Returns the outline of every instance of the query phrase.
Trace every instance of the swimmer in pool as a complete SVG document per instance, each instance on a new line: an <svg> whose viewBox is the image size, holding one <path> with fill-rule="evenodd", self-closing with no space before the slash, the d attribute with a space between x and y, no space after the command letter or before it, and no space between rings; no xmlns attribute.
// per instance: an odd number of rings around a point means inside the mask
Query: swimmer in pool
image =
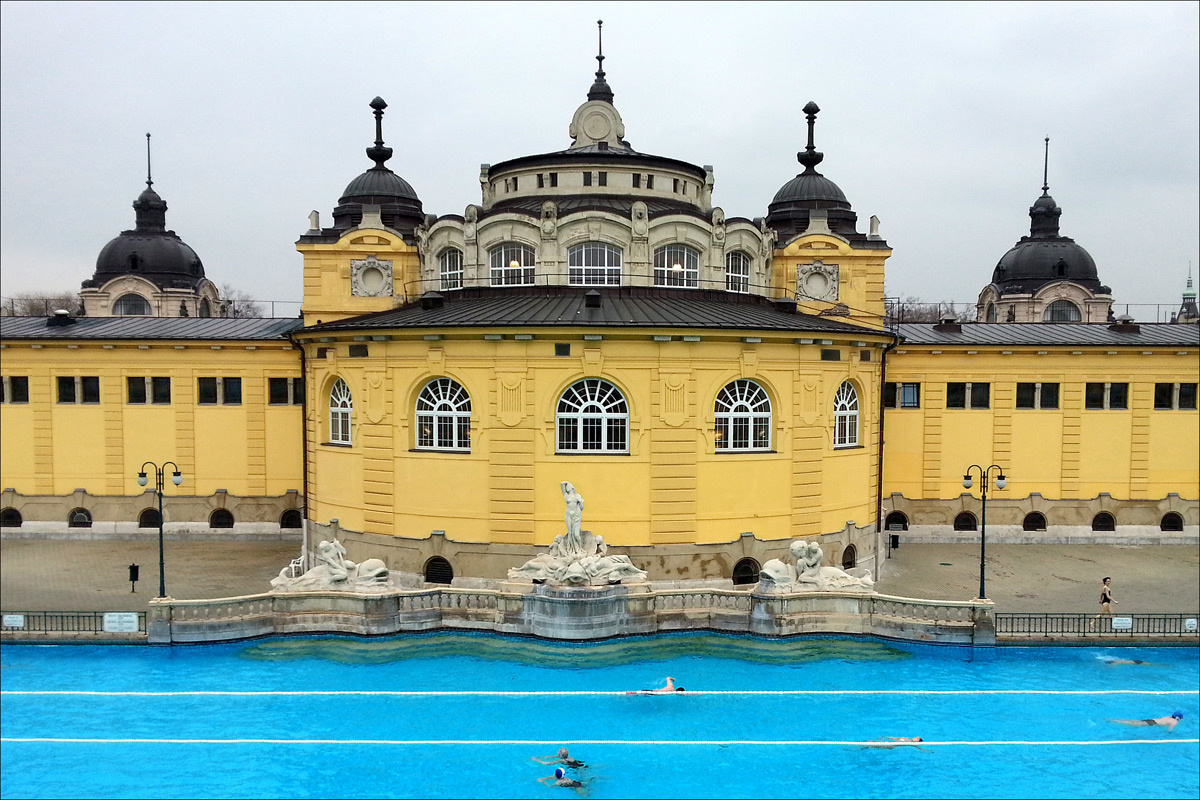
<svg viewBox="0 0 1200 800"><path fill-rule="evenodd" d="M630 691L626 692L627 695L640 694L669 694L686 691L683 687L675 685L675 678L668 676L664 687L653 689L647 689L635 691Z"/></svg>
<svg viewBox="0 0 1200 800"><path fill-rule="evenodd" d="M1129 659L1105 658L1104 660L1107 665L1148 665L1151 663L1143 660Z"/></svg>
<svg viewBox="0 0 1200 800"><path fill-rule="evenodd" d="M885 741L896 742L896 744L872 745L873 748L880 749L892 749L899 746L911 746L924 751L924 749L916 745L924 740L918 736L916 737L882 737L870 741Z"/></svg>
<svg viewBox="0 0 1200 800"><path fill-rule="evenodd" d="M586 766L585 762L570 757L568 749L564 747L559 749L556 756L548 757L532 757L532 760L545 765L558 764L571 768L578 768Z"/></svg>
<svg viewBox="0 0 1200 800"><path fill-rule="evenodd" d="M537 779L538 781L548 786L558 786L578 789L583 787L582 782L566 776L565 771L561 768L557 768L552 776L548 776Z"/></svg>
<svg viewBox="0 0 1200 800"><path fill-rule="evenodd" d="M1176 726L1183 718L1182 712L1175 711L1172 715L1165 717L1137 720L1113 719L1108 719L1109 722L1134 726L1157 726L1167 728L1168 732L1173 731Z"/></svg>

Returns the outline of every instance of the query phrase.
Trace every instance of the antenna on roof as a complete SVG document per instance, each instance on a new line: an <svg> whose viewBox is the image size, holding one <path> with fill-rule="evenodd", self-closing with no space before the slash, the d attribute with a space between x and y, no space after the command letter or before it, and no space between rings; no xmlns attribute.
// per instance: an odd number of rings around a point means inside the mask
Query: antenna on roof
<svg viewBox="0 0 1200 800"><path fill-rule="evenodd" d="M146 182L148 187L152 186L151 171L151 154L150 143L151 135L148 131L146 134L147 154L147 180Z"/></svg>
<svg viewBox="0 0 1200 800"><path fill-rule="evenodd" d="M1045 140L1044 169L1043 182L1043 192L1048 192L1048 146L1050 139L1046 135Z"/></svg>

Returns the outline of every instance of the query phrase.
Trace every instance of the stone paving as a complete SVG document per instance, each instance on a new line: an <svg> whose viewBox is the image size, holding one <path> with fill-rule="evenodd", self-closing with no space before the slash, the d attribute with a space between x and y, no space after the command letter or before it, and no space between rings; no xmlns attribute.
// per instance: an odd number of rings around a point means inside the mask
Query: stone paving
<svg viewBox="0 0 1200 800"><path fill-rule="evenodd" d="M1200 547L1180 545L995 545L987 547L986 591L999 611L1097 612L1101 577L1110 575L1119 613L1167 612L1196 613L1200 608ZM4 539L0 541L0 608L4 611L142 611L158 591L158 540L61 540ZM269 581L300 552L299 541L166 541L166 593L177 599L199 599L257 594L269 590ZM969 600L979 595L979 552L977 544L902 544L884 563L884 574L876 588L880 593L938 600ZM140 564L141 579L131 594L127 568L130 563Z"/></svg>

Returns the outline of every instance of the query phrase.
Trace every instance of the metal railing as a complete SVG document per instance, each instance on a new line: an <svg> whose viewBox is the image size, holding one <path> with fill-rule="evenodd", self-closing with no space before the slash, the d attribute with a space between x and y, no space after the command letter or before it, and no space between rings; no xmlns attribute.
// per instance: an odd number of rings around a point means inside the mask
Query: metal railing
<svg viewBox="0 0 1200 800"><path fill-rule="evenodd" d="M1144 637L1197 637L1200 633L1197 626L1200 613L1163 613L1117 614L1102 616L1086 613L1027 613L999 612L994 615L997 636L1036 637L1092 638L1105 640Z"/></svg>
<svg viewBox="0 0 1200 800"><path fill-rule="evenodd" d="M3 612L2 632L104 634L119 633L146 633L146 612ZM128 624L129 618L136 616L136 631ZM106 626L106 617L110 624Z"/></svg>

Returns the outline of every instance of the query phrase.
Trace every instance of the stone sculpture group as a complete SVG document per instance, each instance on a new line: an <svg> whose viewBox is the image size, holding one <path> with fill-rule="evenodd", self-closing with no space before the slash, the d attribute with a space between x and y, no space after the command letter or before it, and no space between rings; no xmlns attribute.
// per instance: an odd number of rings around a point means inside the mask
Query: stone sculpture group
<svg viewBox="0 0 1200 800"><path fill-rule="evenodd" d="M759 590L767 592L818 591L854 591L873 590L873 579L867 574L856 575L835 567L822 565L824 555L818 541L794 540L789 546L789 553L796 564L792 566L779 559L771 559L764 564L760 572Z"/></svg>
<svg viewBox="0 0 1200 800"><path fill-rule="evenodd" d="M360 563L346 559L346 548L335 538L331 541L321 541L316 548L316 565L301 575L292 578L290 567L285 567L276 578L270 580L274 591L311 591L330 590L364 592L384 591L393 588L388 568L382 560L375 558L367 559Z"/></svg>
<svg viewBox="0 0 1200 800"><path fill-rule="evenodd" d="M553 585L590 586L614 584L629 581L645 580L646 572L635 567L626 555L609 555L607 545L601 536L581 530L584 499L570 482L564 480L560 485L566 506L565 516L566 532L556 536L547 553L542 553L521 566L508 570L508 577L513 580L528 580Z"/></svg>

